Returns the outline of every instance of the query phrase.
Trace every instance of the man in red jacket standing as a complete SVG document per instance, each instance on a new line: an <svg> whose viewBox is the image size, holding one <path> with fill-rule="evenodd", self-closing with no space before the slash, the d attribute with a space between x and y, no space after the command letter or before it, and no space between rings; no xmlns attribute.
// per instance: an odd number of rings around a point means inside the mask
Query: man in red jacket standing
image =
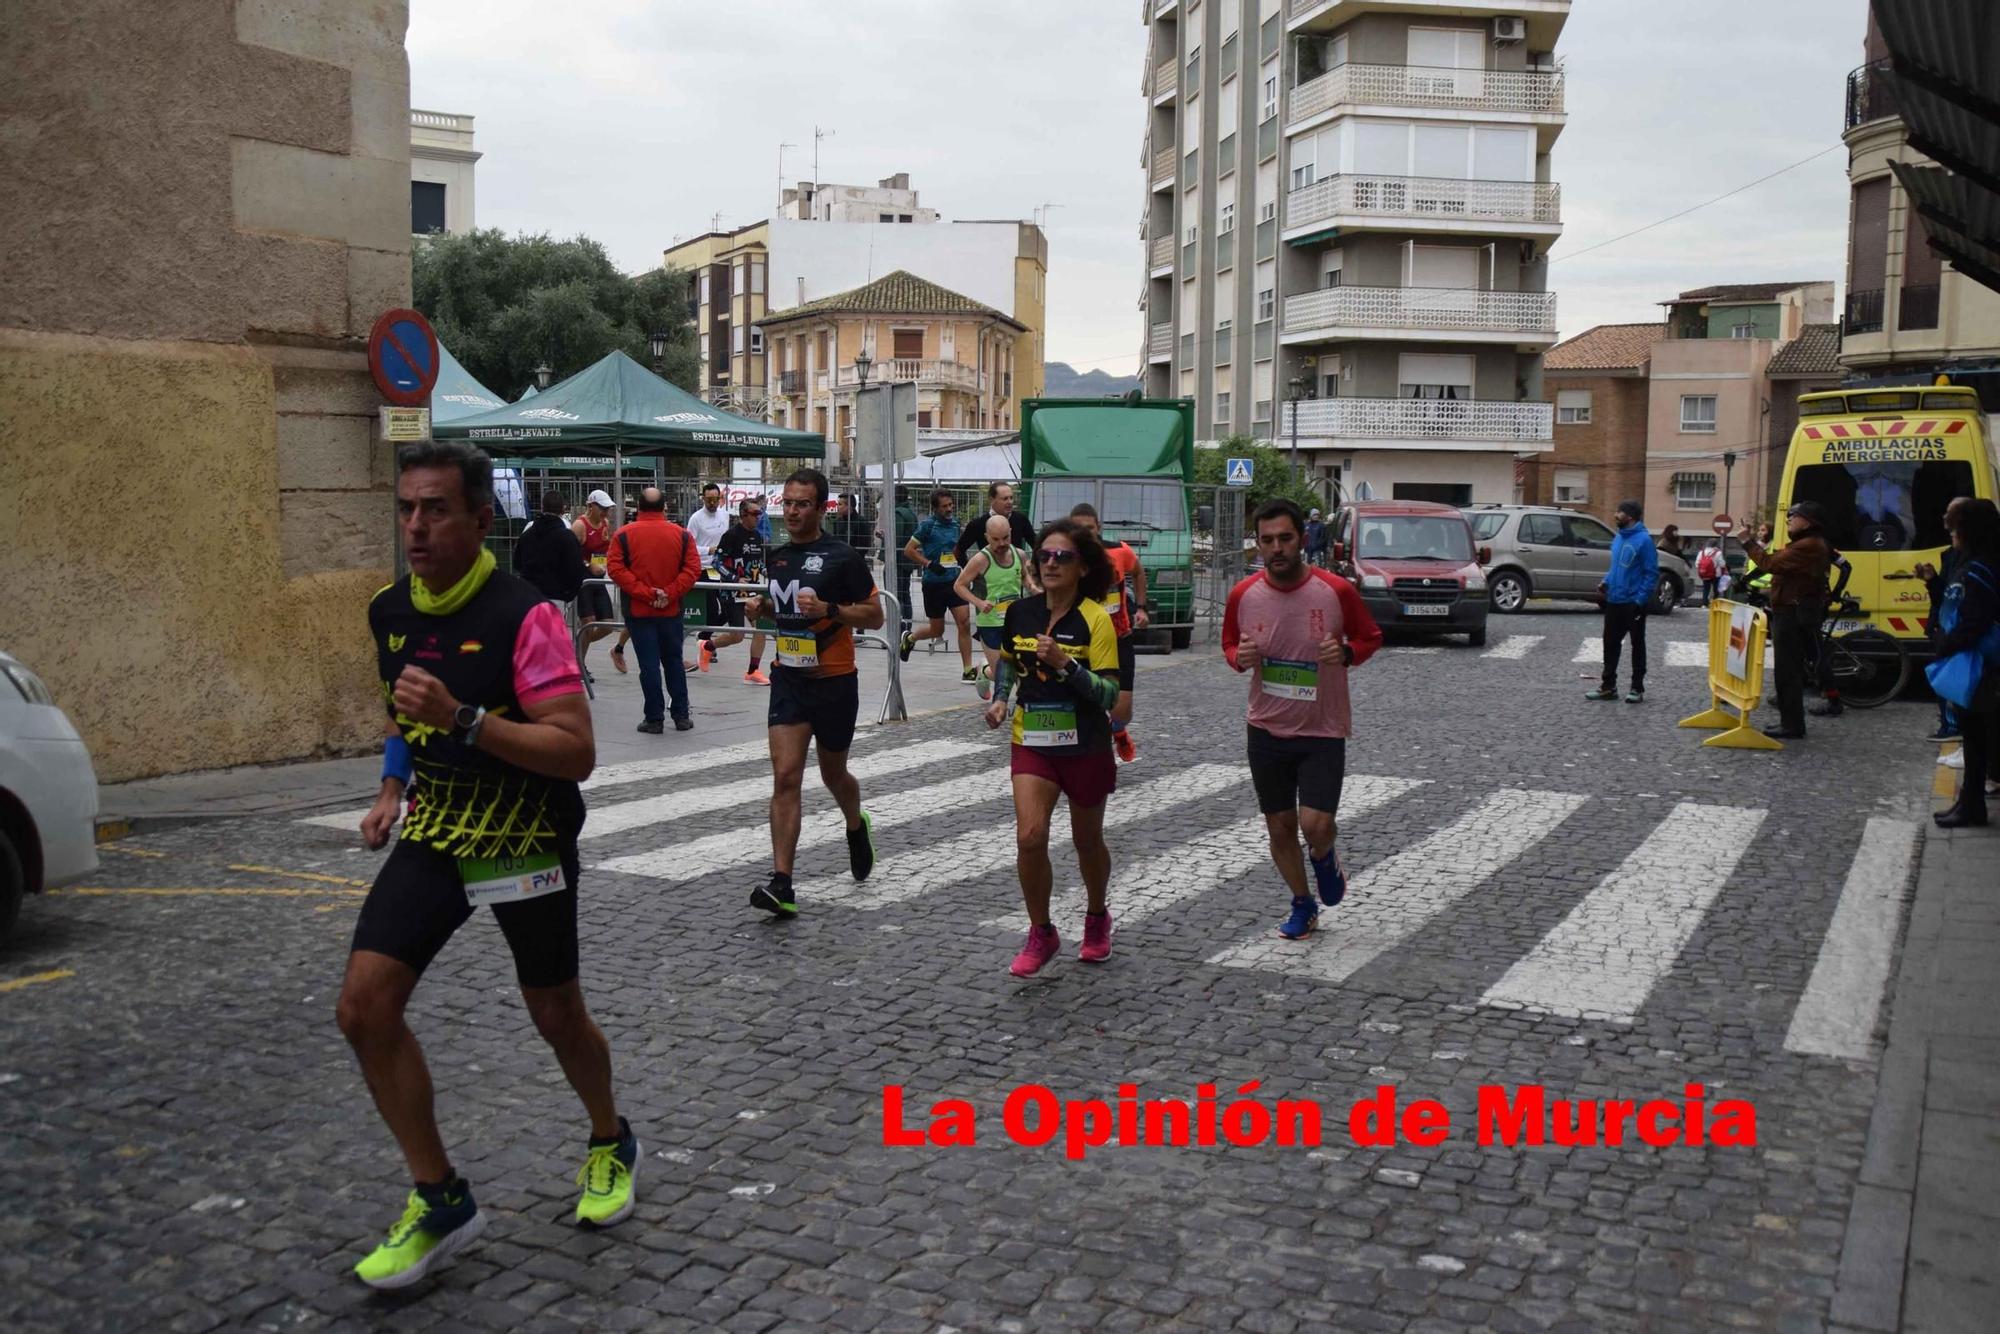
<svg viewBox="0 0 2000 1334"><path fill-rule="evenodd" d="M639 661L639 673L644 702L644 719L636 730L647 734L663 734L667 708L661 685L662 668L676 731L692 729L682 649L683 628L681 600L695 585L701 572L698 548L685 529L667 519L665 495L657 488L648 487L641 494L634 521L619 529L610 542L607 572L627 598L626 625Z"/></svg>

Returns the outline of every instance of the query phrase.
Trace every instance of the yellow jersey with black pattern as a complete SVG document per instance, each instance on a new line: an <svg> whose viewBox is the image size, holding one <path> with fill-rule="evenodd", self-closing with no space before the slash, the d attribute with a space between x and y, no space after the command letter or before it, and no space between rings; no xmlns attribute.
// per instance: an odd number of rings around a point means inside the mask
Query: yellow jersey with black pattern
<svg viewBox="0 0 2000 1334"><path fill-rule="evenodd" d="M1121 690L1130 688L1120 670L1117 634L1111 618L1099 601L1083 600L1051 623L1046 594L1033 594L1012 601L1002 624L1002 651L1008 655L1018 681L1012 731L1012 742L1050 754L1080 754L1111 750L1110 716L1093 701L1083 699L1071 685L1042 663L1037 653L1037 637L1047 633L1077 665L1101 677L1118 681Z"/></svg>
<svg viewBox="0 0 2000 1334"><path fill-rule="evenodd" d="M438 678L456 700L517 721L524 719L523 703L583 690L558 606L524 581L496 571L463 607L442 616L416 610L407 576L376 593L368 612L387 712L410 747L415 772L400 836L458 858L523 857L552 850L577 839L585 812L578 785L529 772L460 741L451 734L397 712L392 687L406 666L416 666Z"/></svg>

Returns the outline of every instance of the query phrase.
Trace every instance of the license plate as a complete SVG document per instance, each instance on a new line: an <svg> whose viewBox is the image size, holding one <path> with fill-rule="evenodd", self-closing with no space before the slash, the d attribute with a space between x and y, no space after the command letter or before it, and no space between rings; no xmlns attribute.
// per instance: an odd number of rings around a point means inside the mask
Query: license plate
<svg viewBox="0 0 2000 1334"><path fill-rule="evenodd" d="M1865 620L1843 619L1834 622L1832 633L1836 635L1845 635L1871 626L1872 622Z"/></svg>
<svg viewBox="0 0 2000 1334"><path fill-rule="evenodd" d="M1450 611L1449 606L1436 604L1404 604L1402 608L1404 616L1448 616Z"/></svg>

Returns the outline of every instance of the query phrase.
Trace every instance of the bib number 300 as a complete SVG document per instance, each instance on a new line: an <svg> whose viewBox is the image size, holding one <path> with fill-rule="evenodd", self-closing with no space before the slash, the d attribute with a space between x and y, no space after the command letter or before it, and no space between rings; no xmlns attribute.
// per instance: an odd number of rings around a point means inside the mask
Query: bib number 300
<svg viewBox="0 0 2000 1334"><path fill-rule="evenodd" d="M819 665L816 637L809 635L782 635L777 636L778 663L793 668L813 668Z"/></svg>
<svg viewBox="0 0 2000 1334"><path fill-rule="evenodd" d="M566 879L558 853L551 851L519 857L469 858L458 860L458 868L469 903L476 906L522 901L561 891L566 887Z"/></svg>

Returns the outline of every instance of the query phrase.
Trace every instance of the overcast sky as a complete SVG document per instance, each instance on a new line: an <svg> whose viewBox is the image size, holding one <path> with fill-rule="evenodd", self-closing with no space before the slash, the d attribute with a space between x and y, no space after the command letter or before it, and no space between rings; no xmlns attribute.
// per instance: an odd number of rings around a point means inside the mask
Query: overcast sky
<svg viewBox="0 0 2000 1334"><path fill-rule="evenodd" d="M1048 358L1122 375L1136 370L1140 336L1143 101L1139 89L1146 41L1136 0L723 0L412 0L409 40L413 106L477 116L479 226L596 237L628 271L655 265L673 240L770 216L777 202L781 141L786 181L811 179L815 125L833 132L820 143L820 179L863 184L907 170L924 203L951 218L1028 218L1051 203ZM1841 133L1844 74L1860 61L1867 0L1580 0L1557 48L1567 67L1569 122L1553 151L1565 226L1550 273L1565 337L1597 323L1655 319L1659 299L1711 282L1842 278L1847 191ZM1830 148L1818 160L1684 218L1569 261L1562 258Z"/></svg>

